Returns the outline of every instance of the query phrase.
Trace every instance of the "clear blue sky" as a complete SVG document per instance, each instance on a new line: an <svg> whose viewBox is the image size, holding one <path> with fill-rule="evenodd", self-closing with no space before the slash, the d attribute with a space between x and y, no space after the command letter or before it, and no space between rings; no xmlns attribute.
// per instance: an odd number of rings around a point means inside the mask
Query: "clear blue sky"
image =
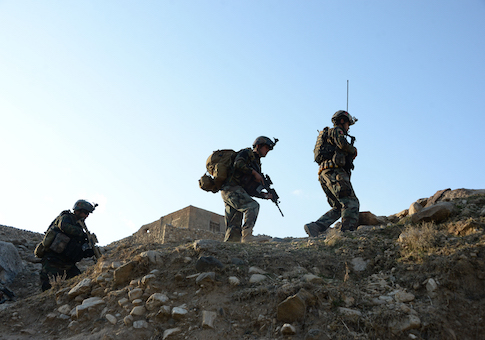
<svg viewBox="0 0 485 340"><path fill-rule="evenodd" d="M79 197L101 204L86 222L97 235L103 245L130 235L143 225L189 205L223 214L224 208L220 195L199 190L197 180L205 171L205 159L214 150L224 148L240 149L250 146L259 134L281 140L263 161L263 172L269 173L280 196L284 219L270 201L262 201L255 232L276 236L306 237L302 225L316 219L330 208L317 180L317 166L312 160L317 131L329 125L333 112L346 107L346 87L350 80L349 112L360 120L351 128L358 150L352 181L363 210L387 216L408 208L412 202L446 188L485 189L483 146L485 142L485 0L447 1L16 1L0 1L0 224L43 233L60 211L70 208Z"/></svg>

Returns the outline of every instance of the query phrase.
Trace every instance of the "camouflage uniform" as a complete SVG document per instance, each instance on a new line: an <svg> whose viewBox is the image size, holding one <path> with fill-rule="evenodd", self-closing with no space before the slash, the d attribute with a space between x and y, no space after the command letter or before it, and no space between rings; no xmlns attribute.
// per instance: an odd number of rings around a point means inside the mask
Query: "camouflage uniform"
<svg viewBox="0 0 485 340"><path fill-rule="evenodd" d="M261 165L260 156L250 148L239 151L235 158L234 165L231 176L221 189L221 195L225 205L225 213L226 235L225 241L236 242L240 242L242 233L242 230L253 230L259 211L259 203L250 196L264 198L264 195L253 192L249 189L251 182L254 182L252 172L253 169L261 173Z"/></svg>
<svg viewBox="0 0 485 340"><path fill-rule="evenodd" d="M61 213L51 224L49 229L53 229L66 235L71 239L68 243L65 250L61 253L57 253L49 249L47 249L42 259L42 268L40 274L40 279L43 292L51 287L48 279L55 278L59 276L68 279L80 274L82 272L76 267L76 262L80 261L83 257L89 257L94 255L92 249L83 250L83 244L87 243L87 236L80 225L78 224L74 214L66 210Z"/></svg>
<svg viewBox="0 0 485 340"><path fill-rule="evenodd" d="M305 225L305 229L309 235L323 232L342 216L342 230L356 230L359 216L359 201L354 192L350 179L351 170L353 169L352 159L356 152L356 148L347 142L345 131L339 126L329 129L328 141L332 144L336 146L337 152L341 152L342 156L346 158L345 166L341 167L337 167L332 160L326 160L320 165L319 176L319 181L327 197L328 202L332 208L316 221ZM310 233L308 228L313 229Z"/></svg>

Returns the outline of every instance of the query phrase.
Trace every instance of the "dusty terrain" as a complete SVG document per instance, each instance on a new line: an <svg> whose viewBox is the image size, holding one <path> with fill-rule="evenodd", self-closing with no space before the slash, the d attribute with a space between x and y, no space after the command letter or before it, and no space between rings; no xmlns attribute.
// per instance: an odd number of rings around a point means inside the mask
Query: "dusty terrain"
<svg viewBox="0 0 485 340"><path fill-rule="evenodd" d="M453 204L454 210L444 221L413 222L408 209L395 215L379 218L379 225L361 225L357 231L341 233L334 228L320 238L274 239L270 242L257 244L232 244L204 240L181 244L135 244L130 237L104 247L102 258L96 262L90 259L80 263L83 274L71 280L57 282L51 290L41 294L38 281L40 266L32 257L32 250L43 235L4 226L0 226L0 239L15 244L24 262L24 269L8 287L16 294L16 301L7 301L0 305L0 339L104 339L421 339L482 339L485 332L485 192L465 191L449 191L447 196L416 200L421 207L444 200ZM92 307L79 308L94 300Z"/></svg>

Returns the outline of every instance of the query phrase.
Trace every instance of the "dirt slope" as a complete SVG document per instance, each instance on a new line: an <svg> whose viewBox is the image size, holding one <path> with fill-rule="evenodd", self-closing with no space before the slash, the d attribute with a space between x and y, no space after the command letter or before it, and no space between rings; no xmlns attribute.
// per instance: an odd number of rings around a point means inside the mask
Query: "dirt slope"
<svg viewBox="0 0 485 340"><path fill-rule="evenodd" d="M18 299L0 305L0 339L213 339L481 339L485 333L484 313L485 309L485 218L482 214L485 204L485 194L464 194L447 198L457 209L442 223L424 222L412 224L407 211L388 217L385 224L360 227L357 231L342 233L332 229L324 238L278 239L262 244L233 244L205 241L182 244L134 244L129 237L105 247L103 258L96 263L90 260L83 261L80 266L85 272L72 280L59 282L49 291L40 294L38 282L39 265L26 260L41 235L8 227L0 227L2 240L23 245L20 253L25 263L24 269L10 289L16 293ZM70 290L83 280L89 283L83 291L75 294ZM80 305L87 300L100 303L81 312ZM153 307L150 303L153 293L162 300ZM132 299L137 291L141 296Z"/></svg>

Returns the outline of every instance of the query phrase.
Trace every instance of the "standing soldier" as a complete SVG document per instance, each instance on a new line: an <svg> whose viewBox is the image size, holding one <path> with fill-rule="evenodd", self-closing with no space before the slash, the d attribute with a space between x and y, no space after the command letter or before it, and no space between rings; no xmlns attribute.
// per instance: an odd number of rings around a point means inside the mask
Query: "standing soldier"
<svg viewBox="0 0 485 340"><path fill-rule="evenodd" d="M354 137L351 137L352 143L348 142L346 137L350 126L354 124L358 120L343 110L339 110L332 117L333 128L326 128L320 134L315 147L315 159L319 164L319 181L326 195L331 209L316 221L306 224L304 228L307 234L311 237L315 237L324 232L337 220L342 217L341 231L354 231L357 227L359 216L359 201L355 194L350 180L351 172L353 168L353 160L357 155L357 150L353 145ZM320 149L320 155L317 154Z"/></svg>
<svg viewBox="0 0 485 340"><path fill-rule="evenodd" d="M253 236L253 230L259 211L259 203L250 196L266 199L272 199L271 194L264 192L257 192L253 189L256 183L263 183L263 179L261 173L261 158L265 157L270 150L272 150L277 141L273 142L269 137L261 136L254 141L252 148L243 149L237 153L233 166L232 173L221 188L221 195L225 205L225 216L226 232L224 242L238 242L267 241L268 239ZM242 223L244 215L244 224Z"/></svg>
<svg viewBox="0 0 485 340"><path fill-rule="evenodd" d="M69 279L82 273L75 264L85 257L90 257L94 255L94 251L91 247L88 242L87 236L83 229L83 224L88 215L94 211L95 207L90 203L84 200L78 200L74 205L72 214L69 210L63 211L50 225L42 242L44 250L42 257L42 268L40 274L40 278L43 291L51 288L50 280L59 277Z"/></svg>

